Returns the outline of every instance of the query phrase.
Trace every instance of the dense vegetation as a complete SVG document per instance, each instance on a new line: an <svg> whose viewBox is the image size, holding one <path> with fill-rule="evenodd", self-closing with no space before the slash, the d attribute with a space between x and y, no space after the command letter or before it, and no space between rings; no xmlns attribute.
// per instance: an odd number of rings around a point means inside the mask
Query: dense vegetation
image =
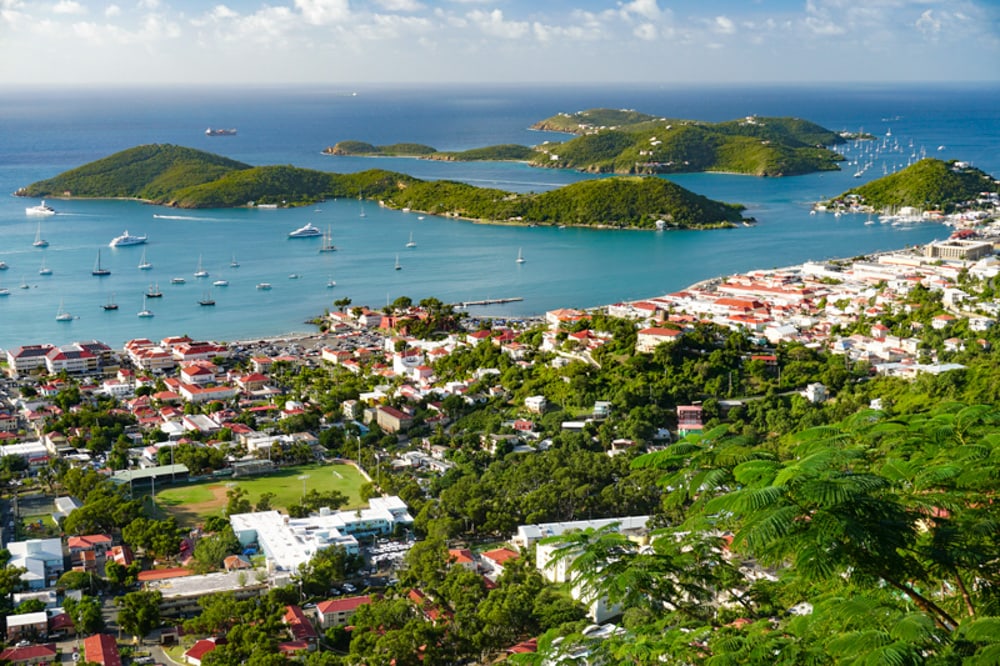
<svg viewBox="0 0 1000 666"><path fill-rule="evenodd" d="M24 189L22 195L47 196L67 191L75 183L74 196L132 196L183 208L217 208L261 204L300 205L337 197L370 198L392 207L476 220L521 223L622 226L652 229L659 218L678 228L704 228L730 225L741 220L740 206L712 201L659 178L625 178L582 182L540 194L522 194L446 181L423 181L404 174L373 169L351 174L336 174L287 166L250 167L243 165L212 168L221 158L189 149L170 146L149 146L128 150ZM186 178L167 179L167 174L187 173ZM175 188L166 188L168 181L178 184ZM179 160L177 168L170 167L173 159ZM138 161L144 168L133 168Z"/></svg>
<svg viewBox="0 0 1000 666"><path fill-rule="evenodd" d="M888 175L846 192L838 198L842 199L850 195L860 195L865 204L877 209L905 206L912 206L924 209L952 210L957 204L976 199L980 192L997 192L998 187L995 181L987 174L976 168L931 158L926 158L898 172Z"/></svg>
<svg viewBox="0 0 1000 666"><path fill-rule="evenodd" d="M379 146L360 141L342 141L333 146L324 149L324 154L339 155L370 156L423 156L437 152L433 147L422 144L412 143L401 143Z"/></svg>
<svg viewBox="0 0 1000 666"><path fill-rule="evenodd" d="M580 134L577 138L561 143L546 142L533 148L517 145L499 145L458 152L437 152L426 146L418 146L429 151L421 155L426 158L460 161L483 160L518 160L542 167L569 168L598 173L641 174L722 171L767 176L792 175L824 170L836 170L841 156L822 147L845 142L840 135L808 121L795 118L752 118L716 123L666 119L626 110L595 109L574 114L560 114L536 123L532 128ZM323 151L334 155L418 155L412 144L397 144L406 147L376 146L358 141L343 141Z"/></svg>
<svg viewBox="0 0 1000 666"><path fill-rule="evenodd" d="M806 121L782 118L755 118L752 122L746 120L715 124L680 121L602 130L580 136L564 143L543 143L532 163L538 166L570 168L595 172L638 173L671 173L705 171L723 171L765 176L793 175L821 170L836 170L840 155L821 146L843 141L838 135Z"/></svg>
<svg viewBox="0 0 1000 666"><path fill-rule="evenodd" d="M412 143L401 143L379 146L360 141L349 140L340 142L323 150L325 154L342 156L405 157L420 157L430 159L448 161L526 161L535 153L534 149L525 146L513 144L505 144L461 151L439 151L430 146Z"/></svg>
<svg viewBox="0 0 1000 666"><path fill-rule="evenodd" d="M169 198L172 192L216 180L229 173L249 169L249 165L206 152L179 146L160 144L149 144L128 149L63 173L54 178L37 182L20 190L18 194L31 197L50 196L65 196L99 198L133 198L161 202Z"/></svg>

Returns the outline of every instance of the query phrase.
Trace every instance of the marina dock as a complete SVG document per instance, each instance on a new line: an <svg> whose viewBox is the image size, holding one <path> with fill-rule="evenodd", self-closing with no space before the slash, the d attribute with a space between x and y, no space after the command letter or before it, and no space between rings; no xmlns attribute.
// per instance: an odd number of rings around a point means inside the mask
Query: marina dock
<svg viewBox="0 0 1000 666"><path fill-rule="evenodd" d="M497 304L502 304L523 301L523 297L512 297L508 298L504 298L488 299L469 301L460 302L453 304L454 307L461 308L476 306L481 306Z"/></svg>

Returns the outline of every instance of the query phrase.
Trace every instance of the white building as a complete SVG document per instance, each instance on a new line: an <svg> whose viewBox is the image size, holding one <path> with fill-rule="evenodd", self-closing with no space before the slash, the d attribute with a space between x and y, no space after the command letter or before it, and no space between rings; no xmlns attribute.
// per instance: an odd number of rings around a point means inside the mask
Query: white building
<svg viewBox="0 0 1000 666"><path fill-rule="evenodd" d="M243 547L256 543L268 559L269 565L280 571L296 572L301 564L306 563L319 551L332 546L340 546L352 553L357 553L359 548L356 536L389 535L398 523L409 527L413 521L404 502L396 496L386 496L371 499L367 509L336 511L322 508L319 514L305 518L291 518L274 511L230 515L231 526Z"/></svg>

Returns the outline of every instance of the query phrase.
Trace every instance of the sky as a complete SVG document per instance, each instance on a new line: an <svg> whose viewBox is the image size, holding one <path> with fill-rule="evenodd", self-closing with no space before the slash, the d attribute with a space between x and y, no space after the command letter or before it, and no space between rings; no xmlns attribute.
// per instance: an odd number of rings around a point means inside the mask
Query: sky
<svg viewBox="0 0 1000 666"><path fill-rule="evenodd" d="M0 86L31 84L86 85L345 83L756 83L1000 81L1000 0L226 0L222 2L187 0L0 0Z"/></svg>

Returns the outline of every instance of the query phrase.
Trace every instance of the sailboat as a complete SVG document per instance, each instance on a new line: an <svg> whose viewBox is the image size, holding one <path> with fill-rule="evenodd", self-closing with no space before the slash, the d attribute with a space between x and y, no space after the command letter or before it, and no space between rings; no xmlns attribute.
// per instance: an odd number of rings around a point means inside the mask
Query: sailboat
<svg viewBox="0 0 1000 666"><path fill-rule="evenodd" d="M23 276L22 277L22 281L20 285L19 286L20 289L25 290L30 289L30 287Z"/></svg>
<svg viewBox="0 0 1000 666"><path fill-rule="evenodd" d="M47 267L44 256L43 257L41 266L39 270L39 275L46 276L52 275L52 268Z"/></svg>
<svg viewBox="0 0 1000 666"><path fill-rule="evenodd" d="M49 244L47 240L42 239L41 234L41 221L39 221L33 246L42 248L47 247Z"/></svg>
<svg viewBox="0 0 1000 666"><path fill-rule="evenodd" d="M63 301L61 300L58 312L55 319L60 322L66 322L74 320L74 316L64 310Z"/></svg>
<svg viewBox="0 0 1000 666"><path fill-rule="evenodd" d="M364 218L366 217L366 214L364 210L363 199L363 195L359 193L359 201L360 213L359 217Z"/></svg>
<svg viewBox="0 0 1000 666"><path fill-rule="evenodd" d="M145 247L144 246L140 261L138 265L138 269L143 270L149 270L153 268L153 265L147 260Z"/></svg>
<svg viewBox="0 0 1000 666"><path fill-rule="evenodd" d="M158 287L158 283L154 284L151 283L145 294L145 297L156 298L161 298L163 295L162 291L160 291Z"/></svg>
<svg viewBox="0 0 1000 666"><path fill-rule="evenodd" d="M106 311L113 311L118 310L119 306L114 300L114 293L112 293L111 297L107 303L101 306Z"/></svg>
<svg viewBox="0 0 1000 666"><path fill-rule="evenodd" d="M97 258L94 269L92 271L92 275L97 276L109 276L112 272L108 269L101 266L101 252L98 248Z"/></svg>
<svg viewBox="0 0 1000 666"><path fill-rule="evenodd" d="M211 291L208 291L203 298L199 302L199 306L215 306L216 302L211 295Z"/></svg>
<svg viewBox="0 0 1000 666"><path fill-rule="evenodd" d="M336 281L331 278L327 280L326 287L328 288L332 288L336 286Z"/></svg>
<svg viewBox="0 0 1000 666"><path fill-rule="evenodd" d="M399 256L397 253L394 268L394 270L401 270L402 267L399 261Z"/></svg>
<svg viewBox="0 0 1000 666"><path fill-rule="evenodd" d="M328 228L325 234L324 233L322 244L319 250L321 252L329 252L336 251L337 249L332 240L332 232L330 227L328 224Z"/></svg>
<svg viewBox="0 0 1000 666"><path fill-rule="evenodd" d="M526 261L523 256L521 247L520 249L519 247L516 263L521 264L525 262Z"/></svg>
<svg viewBox="0 0 1000 666"><path fill-rule="evenodd" d="M405 247L410 248L415 248L417 245L413 239L413 234L414 233L410 232L409 240L406 244Z"/></svg>
<svg viewBox="0 0 1000 666"><path fill-rule="evenodd" d="M0 297L9 296L11 292L10 291L9 289L4 287L0 286Z"/></svg>
<svg viewBox="0 0 1000 666"><path fill-rule="evenodd" d="M204 269L202 265L202 258L199 254L198 266L196 271L193 275L197 278L205 278L209 277L209 272Z"/></svg>
<svg viewBox="0 0 1000 666"><path fill-rule="evenodd" d="M144 294L143 303L143 309L136 315L141 318L150 318L154 316L153 312L147 308L146 303L146 297Z"/></svg>
<svg viewBox="0 0 1000 666"><path fill-rule="evenodd" d="M231 260L230 265L231 268L238 268L240 267L240 263L238 262L234 253Z"/></svg>

